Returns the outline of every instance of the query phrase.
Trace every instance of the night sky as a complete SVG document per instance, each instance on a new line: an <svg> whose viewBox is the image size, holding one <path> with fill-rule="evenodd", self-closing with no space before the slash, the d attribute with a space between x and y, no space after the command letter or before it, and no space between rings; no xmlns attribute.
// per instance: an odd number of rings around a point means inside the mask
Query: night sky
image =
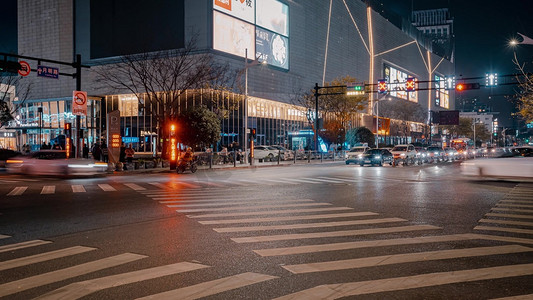
<svg viewBox="0 0 533 300"><path fill-rule="evenodd" d="M442 8L449 8L451 16L454 20L455 50L455 62L457 78L482 77L485 73L514 74L518 72L516 67L513 63L513 53L516 52L518 60L522 63L526 63L527 72L533 72L533 45L518 45L513 48L508 45L509 41L514 38L518 38L517 31L533 39L533 0L509 0L505 1L481 0L377 0L383 4L383 8L390 10L408 18L412 9L416 10ZM509 100L515 94L516 86L512 85L489 89L484 88L474 91L466 91L457 98L469 98L476 97L481 101L490 105L494 111L500 112L498 118L504 127L513 127L517 124L509 117L515 105ZM484 85L484 78L480 83Z"/></svg>

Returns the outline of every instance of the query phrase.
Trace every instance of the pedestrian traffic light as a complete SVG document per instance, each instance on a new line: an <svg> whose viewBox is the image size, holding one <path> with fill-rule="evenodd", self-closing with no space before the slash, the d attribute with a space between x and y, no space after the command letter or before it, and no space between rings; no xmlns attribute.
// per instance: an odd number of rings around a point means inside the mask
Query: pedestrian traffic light
<svg viewBox="0 0 533 300"><path fill-rule="evenodd" d="M412 77L411 78L407 78L406 85L405 83L405 88L407 92L412 92L416 90L416 78Z"/></svg>
<svg viewBox="0 0 533 300"><path fill-rule="evenodd" d="M477 89L481 88L480 87L479 83L460 83L456 85L456 91L460 92L466 90Z"/></svg>
<svg viewBox="0 0 533 300"><path fill-rule="evenodd" d="M65 136L69 138L71 137L71 132L72 134L71 127L71 123L65 123Z"/></svg>
<svg viewBox="0 0 533 300"><path fill-rule="evenodd" d="M68 158L70 157L71 147L71 133L72 135L71 123L65 123L65 143L66 157Z"/></svg>
<svg viewBox="0 0 533 300"><path fill-rule="evenodd" d="M3 59L5 60L0 60L0 72L15 73L17 73L20 69L21 71L21 66L19 62L15 61L7 61L7 59Z"/></svg>
<svg viewBox="0 0 533 300"><path fill-rule="evenodd" d="M387 81L385 79L382 79L378 80L378 93L381 94L386 94L388 91Z"/></svg>

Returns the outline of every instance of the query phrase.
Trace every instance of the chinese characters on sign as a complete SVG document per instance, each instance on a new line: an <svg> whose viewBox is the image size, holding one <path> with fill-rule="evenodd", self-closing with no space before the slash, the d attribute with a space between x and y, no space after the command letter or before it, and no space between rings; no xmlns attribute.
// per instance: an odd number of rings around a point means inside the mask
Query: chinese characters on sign
<svg viewBox="0 0 533 300"><path fill-rule="evenodd" d="M37 76L51 78L58 79L59 77L59 69L57 68L40 65L38 65L37 68Z"/></svg>

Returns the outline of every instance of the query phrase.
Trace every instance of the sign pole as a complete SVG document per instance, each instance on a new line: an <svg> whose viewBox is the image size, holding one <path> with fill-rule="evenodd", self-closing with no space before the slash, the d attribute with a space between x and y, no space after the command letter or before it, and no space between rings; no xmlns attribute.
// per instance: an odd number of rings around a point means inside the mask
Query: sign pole
<svg viewBox="0 0 533 300"><path fill-rule="evenodd" d="M81 140L81 117L80 115L76 115L76 145L75 158L79 158L81 156L79 155L81 148L80 150ZM76 54L76 59L75 63L76 73L75 72L76 80L76 91L81 91L81 56L80 54Z"/></svg>

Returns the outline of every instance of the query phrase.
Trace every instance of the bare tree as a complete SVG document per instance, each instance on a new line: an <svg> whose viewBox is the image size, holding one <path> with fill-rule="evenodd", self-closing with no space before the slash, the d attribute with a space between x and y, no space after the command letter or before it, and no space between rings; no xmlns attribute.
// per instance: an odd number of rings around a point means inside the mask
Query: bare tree
<svg viewBox="0 0 533 300"><path fill-rule="evenodd" d="M121 56L119 63L104 65L94 69L97 74L97 81L107 85L116 92L126 92L134 94L137 98L141 107L157 121L160 137L168 136L168 122L175 121L181 113L179 103L185 92L199 93L200 89L217 89L224 86L228 79L228 66L215 62L211 54L197 49L197 35L193 35L184 48L166 51L150 52ZM166 154L166 142L163 143L162 153Z"/></svg>
<svg viewBox="0 0 533 300"><path fill-rule="evenodd" d="M519 111L520 115L524 118L527 123L533 122L533 74L525 72L525 64L519 63L515 53L513 61L517 67L520 73L517 77L517 80L519 84L520 92L518 96L519 106Z"/></svg>
<svg viewBox="0 0 533 300"><path fill-rule="evenodd" d="M16 114L27 99L30 93L32 85L31 86L31 81L24 80L22 76L14 75L10 76L0 76L0 128L6 126L10 121L14 120ZM10 99L12 95L16 99Z"/></svg>

